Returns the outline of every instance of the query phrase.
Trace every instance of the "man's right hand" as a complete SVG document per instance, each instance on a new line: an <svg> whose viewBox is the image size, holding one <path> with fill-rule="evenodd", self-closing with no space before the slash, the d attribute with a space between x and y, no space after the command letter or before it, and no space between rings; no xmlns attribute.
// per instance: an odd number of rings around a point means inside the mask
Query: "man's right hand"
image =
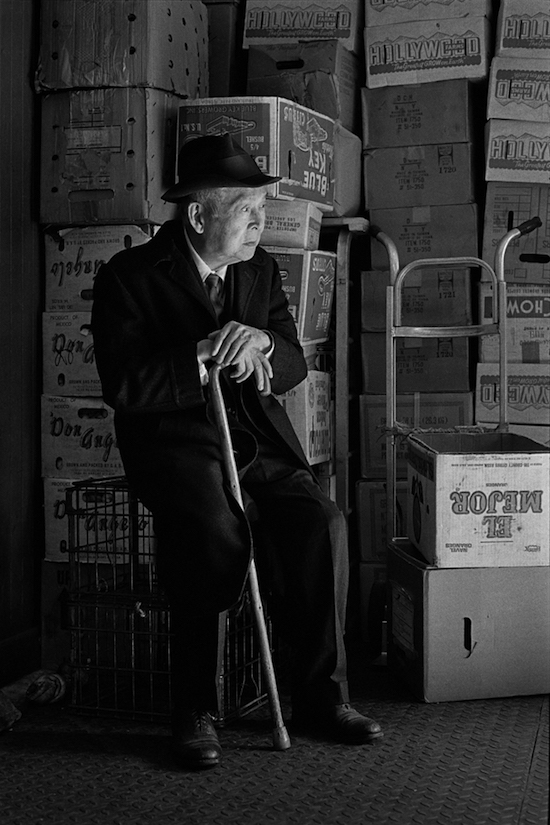
<svg viewBox="0 0 550 825"><path fill-rule="evenodd" d="M212 339L203 339L197 343L197 356L199 363L207 366L209 361L214 361L224 367L234 366L229 376L240 383L253 374L255 379L258 390L263 397L271 394L271 379L273 374L271 365L268 358L254 346L243 348L238 355L232 355L225 360L219 358L219 341L217 333Z"/></svg>

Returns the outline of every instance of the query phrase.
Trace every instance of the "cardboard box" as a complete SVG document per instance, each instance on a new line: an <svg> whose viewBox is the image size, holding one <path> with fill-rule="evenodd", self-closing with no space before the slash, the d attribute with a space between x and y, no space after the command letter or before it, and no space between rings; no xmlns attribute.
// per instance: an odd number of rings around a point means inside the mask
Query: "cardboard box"
<svg viewBox="0 0 550 825"><path fill-rule="evenodd" d="M423 206L389 209L370 209L370 224L379 228L392 239L396 246L401 266L424 258L470 256L477 257L479 253L478 240L478 212L476 204L456 204L458 205ZM388 255L385 246L374 238L371 243L371 269L388 270Z"/></svg>
<svg viewBox="0 0 550 825"><path fill-rule="evenodd" d="M51 395L87 396L102 396L102 390L95 360L93 338L91 330L91 312L49 312L42 315L43 393Z"/></svg>
<svg viewBox="0 0 550 825"><path fill-rule="evenodd" d="M57 311L70 312L91 310L93 295L93 283L100 266L121 250L147 242L151 236L146 227L142 228L133 225L119 226L98 226L67 228L56 230L49 228L44 232L45 276L45 311Z"/></svg>
<svg viewBox="0 0 550 825"><path fill-rule="evenodd" d="M356 484L356 502L360 557L362 562L378 562L386 563L387 557L387 504L386 483L382 481L361 479ZM398 481L396 485L397 536L406 536L406 495L407 485L406 481Z"/></svg>
<svg viewBox="0 0 550 825"><path fill-rule="evenodd" d="M331 394L331 381L329 373L316 370L309 370L305 379L293 389L277 397L287 413L301 444L309 463L313 465L328 461L332 459L333 438Z"/></svg>
<svg viewBox="0 0 550 825"><path fill-rule="evenodd" d="M469 143L446 143L415 146L369 149L364 154L365 204L367 209L381 209L462 204L475 202L473 145Z"/></svg>
<svg viewBox="0 0 550 825"><path fill-rule="evenodd" d="M546 123L550 122L550 64L548 59L522 59L502 57L494 57L491 63L487 111L487 119L508 119Z"/></svg>
<svg viewBox="0 0 550 825"><path fill-rule="evenodd" d="M546 184L550 183L550 128L548 124L531 121L493 119L487 122L486 137L486 157L485 176L487 181L502 181L523 183Z"/></svg>
<svg viewBox="0 0 550 825"><path fill-rule="evenodd" d="M156 89L134 88L104 88L52 93L41 97L42 113L40 220L43 224L77 225L143 223L161 223L176 216L176 206L162 201L161 196L174 181L177 110L182 98Z"/></svg>
<svg viewBox="0 0 550 825"><path fill-rule="evenodd" d="M315 204L305 201L293 201L274 199L267 199L265 206L265 225L261 239L262 245L266 245L313 250L318 249L321 228L322 212Z"/></svg>
<svg viewBox="0 0 550 825"><path fill-rule="evenodd" d="M434 429L448 429L467 426L473 424L474 402L472 392L452 393L417 393L398 394L396 398L397 421L409 428ZM360 475L372 478L385 478L387 469L386 446L386 395L359 395L360 455ZM395 448L394 457L397 477L404 479L407 475L406 435L395 438Z"/></svg>
<svg viewBox="0 0 550 825"><path fill-rule="evenodd" d="M434 433L412 434L408 438L408 468L407 521L408 537L428 562L437 567L509 567L550 565L550 506L548 482L550 478L550 449L513 433L486 433Z"/></svg>
<svg viewBox="0 0 550 825"><path fill-rule="evenodd" d="M509 423L550 426L550 370L547 364L518 364L509 364L507 380L508 388L508 419ZM499 364L491 363L479 363L477 367L475 413L477 423L498 422L500 417L500 385Z"/></svg>
<svg viewBox="0 0 550 825"><path fill-rule="evenodd" d="M491 0L410 0L406 3L399 0L365 0L365 26L375 26L402 23L414 23L422 20L470 17L477 17L481 15L491 16Z"/></svg>
<svg viewBox="0 0 550 825"><path fill-rule="evenodd" d="M442 324L453 325L472 324L471 297L471 271L467 269L428 268L414 270L407 276L401 289L402 309L402 323L407 325L426 326ZM361 273L361 330L383 332L386 327L386 291L389 284L389 272L369 271Z"/></svg>
<svg viewBox="0 0 550 825"><path fill-rule="evenodd" d="M388 564L388 578L391 583L390 605L388 612L388 667L392 673L410 687L418 699L427 702L440 702L547 693L550 687L550 603L548 599L550 572L549 567L439 569L428 566L409 549L390 549Z"/></svg>
<svg viewBox="0 0 550 825"><path fill-rule="evenodd" d="M334 121L330 118L291 101L278 97L245 97L208 98L198 101L192 101L180 106L178 124L178 152L187 141L202 135L229 133L253 157L260 168L269 175L282 176L282 180L268 187L269 197L310 200L324 210L330 210L333 204L334 182Z"/></svg>
<svg viewBox="0 0 550 825"><path fill-rule="evenodd" d="M385 657L387 648L387 595L388 591L387 572L387 564L365 562L359 564L360 625L361 629L361 637L364 644L363 653L368 661L376 660L380 656Z"/></svg>
<svg viewBox="0 0 550 825"><path fill-rule="evenodd" d="M550 11L547 0L530 0L526 5L525 0L501 0L497 22L497 27L495 43L495 52L498 56L518 58L522 59L527 58L548 59L550 55Z"/></svg>
<svg viewBox="0 0 550 825"><path fill-rule="evenodd" d="M78 501L78 513L70 516L77 521L73 527L75 561L79 564L120 564L129 561L130 555L137 551L136 561L149 565L155 553L151 514L139 500L136 504L135 522L131 520L127 492L111 487L96 487L92 495L80 494L73 501L73 508ZM66 562L69 558L69 515L67 509L66 492L78 479L44 478L45 538L45 557L47 561Z"/></svg>
<svg viewBox="0 0 550 825"><path fill-rule="evenodd" d="M443 334L441 338L396 338L395 352L397 392L403 393L416 392L466 392L470 390L470 375L469 338L447 338ZM386 392L386 335L381 332L362 332L361 338L362 373L363 377L363 392L368 393L381 394Z"/></svg>
<svg viewBox="0 0 550 825"><path fill-rule="evenodd" d="M73 485L75 479L43 478L45 535L45 560L52 562L69 562L69 527L66 509L66 490Z"/></svg>
<svg viewBox="0 0 550 825"><path fill-rule="evenodd" d="M364 16L363 0L341 0L336 7L331 0L247 0L245 11L243 47L276 43L295 43L301 41L338 40L349 50L360 53Z"/></svg>
<svg viewBox="0 0 550 825"><path fill-rule="evenodd" d="M507 321L506 325L507 359L509 363L550 363L550 285L507 284ZM479 317L481 323L493 323L493 295L491 285L483 281L479 286ZM499 336L491 334L480 337L480 362L497 362L499 358Z"/></svg>
<svg viewBox="0 0 550 825"><path fill-rule="evenodd" d="M358 91L362 81L358 57L337 40L264 45L250 48L248 52L247 95L275 95L291 100L340 121L343 126L353 132L357 132L359 128L359 98Z"/></svg>
<svg viewBox="0 0 550 825"><path fill-rule="evenodd" d="M71 637L69 623L69 609L68 605L70 582L68 559L62 562L53 562L45 560L41 565L41 667L57 671L60 665L70 661L71 647Z"/></svg>
<svg viewBox="0 0 550 825"><path fill-rule="evenodd" d="M246 53L242 48L242 5L241 0L203 0L207 8L208 24L208 41L209 87L208 94L212 96L224 96L243 93L246 85Z"/></svg>
<svg viewBox="0 0 550 825"><path fill-rule="evenodd" d="M495 253L498 242L510 229L535 216L539 216L542 222L542 226L528 234L515 239L507 248L504 266L504 277L508 283L531 283L550 284L550 186L546 185L491 182L487 184L482 247L482 258L493 267L495 264ZM482 279L487 277L482 269Z"/></svg>
<svg viewBox="0 0 550 825"><path fill-rule="evenodd" d="M428 83L361 89L361 100L363 131L363 144L365 149L444 143L471 142L473 138L472 102L471 87L468 80L462 78Z"/></svg>
<svg viewBox="0 0 550 825"><path fill-rule="evenodd" d="M509 432L518 435L523 436L546 447L550 447L550 426L538 425L525 425L509 424ZM489 424L485 426L489 429ZM497 426L495 423L495 429Z"/></svg>
<svg viewBox="0 0 550 825"><path fill-rule="evenodd" d="M288 299L290 311L295 321L299 339L301 344L320 343L328 340L331 313L334 293L336 268L336 257L334 253L319 250L311 251L277 247L264 247L275 258L280 270L283 289Z"/></svg>
<svg viewBox="0 0 550 825"><path fill-rule="evenodd" d="M35 84L38 91L63 90L70 88L113 87L153 87L194 99L208 94L208 26L206 6L200 2L186 2L184 6L179 0L157 0L151 3L146 0L119 0L114 3L91 3L86 0L43 0L40 5L41 19L41 45Z"/></svg>
<svg viewBox="0 0 550 825"><path fill-rule="evenodd" d="M41 400L42 462L42 476L53 478L98 478L125 474L116 440L114 425L114 412L101 399L94 397L75 397L43 395Z"/></svg>
<svg viewBox="0 0 550 825"><path fill-rule="evenodd" d="M362 167L362 143L360 138L336 122L334 132L335 139L334 162L334 193L332 209L327 213L327 217L352 217L360 214L363 202Z"/></svg>
<svg viewBox="0 0 550 825"><path fill-rule="evenodd" d="M489 22L485 16L439 20L426 20L365 28L366 84L368 88L424 83L456 78L482 79L488 75L491 40Z"/></svg>

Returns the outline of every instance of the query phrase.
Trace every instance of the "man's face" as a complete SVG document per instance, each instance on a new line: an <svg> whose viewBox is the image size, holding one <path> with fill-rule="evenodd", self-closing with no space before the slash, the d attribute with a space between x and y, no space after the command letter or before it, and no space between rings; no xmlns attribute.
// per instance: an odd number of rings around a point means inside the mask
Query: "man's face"
<svg viewBox="0 0 550 825"><path fill-rule="evenodd" d="M203 214L204 230L201 240L203 247L202 257L214 268L252 259L265 225L265 207L266 193L265 188L256 189L244 188L242 189L228 189L224 191L223 200L217 215Z"/></svg>

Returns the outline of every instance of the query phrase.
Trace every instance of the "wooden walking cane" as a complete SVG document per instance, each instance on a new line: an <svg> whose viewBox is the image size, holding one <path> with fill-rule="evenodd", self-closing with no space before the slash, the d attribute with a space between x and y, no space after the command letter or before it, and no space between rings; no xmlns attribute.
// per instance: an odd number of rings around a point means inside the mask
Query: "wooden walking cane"
<svg viewBox="0 0 550 825"><path fill-rule="evenodd" d="M255 562L252 554L248 571L248 583L253 613L259 640L260 657L266 680L268 696L273 724L273 746L275 750L287 750L291 744L283 719L270 647L261 599ZM225 405L220 385L219 375L222 368L219 364L210 369L209 380L215 418L221 441L223 461L228 483L233 494L244 512L244 504L232 444Z"/></svg>

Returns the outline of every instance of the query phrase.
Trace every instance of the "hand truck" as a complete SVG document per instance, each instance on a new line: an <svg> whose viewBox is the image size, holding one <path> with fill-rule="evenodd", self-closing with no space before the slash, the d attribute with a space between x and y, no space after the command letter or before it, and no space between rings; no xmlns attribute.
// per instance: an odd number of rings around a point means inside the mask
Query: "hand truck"
<svg viewBox="0 0 550 825"><path fill-rule="evenodd" d="M247 577L251 606L258 635L261 662L264 672L273 725L272 736L274 750L285 750L292 746L283 719L269 641L260 593L255 561L252 555L249 565ZM230 489L240 507L244 510L244 504L232 444L226 409L220 384L221 365L214 365L209 371L209 382L215 418L220 436L224 468Z"/></svg>
<svg viewBox="0 0 550 825"><path fill-rule="evenodd" d="M378 227L370 226L371 234L385 246L389 259L390 281L386 291L386 451L387 543L393 543L397 538L396 475L395 442L397 438L406 436L413 428L397 421L396 398L396 371L395 362L397 338L477 337L489 334L497 334L499 339L499 356L500 390L498 431L506 432L508 428L507 394L508 376L506 328L506 284L504 278L504 261L507 248L512 241L540 227L542 223L538 215L507 231L496 247L494 269L482 259L475 257L444 257L416 260L400 269L398 252L395 243ZM402 324L402 297L401 290L406 277L414 270L440 266L479 267L489 274L493 289L493 323L455 326L410 326ZM479 432L480 428L476 427L474 432ZM468 428L460 427L461 432Z"/></svg>

